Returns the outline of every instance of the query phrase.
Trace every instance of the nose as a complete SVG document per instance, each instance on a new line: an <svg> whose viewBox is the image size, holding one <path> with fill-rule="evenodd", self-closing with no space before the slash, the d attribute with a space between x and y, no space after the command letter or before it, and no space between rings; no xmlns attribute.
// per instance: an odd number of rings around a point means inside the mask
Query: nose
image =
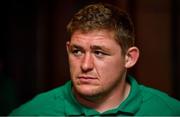
<svg viewBox="0 0 180 117"><path fill-rule="evenodd" d="M81 68L83 72L87 72L92 70L94 66L94 63L92 55L90 53L86 53L83 58L81 65Z"/></svg>

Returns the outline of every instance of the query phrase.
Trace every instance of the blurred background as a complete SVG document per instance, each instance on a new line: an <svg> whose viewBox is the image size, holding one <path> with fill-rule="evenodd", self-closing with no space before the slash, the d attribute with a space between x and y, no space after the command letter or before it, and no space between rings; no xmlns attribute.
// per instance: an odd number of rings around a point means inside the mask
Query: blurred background
<svg viewBox="0 0 180 117"><path fill-rule="evenodd" d="M6 115L20 105L29 100L37 94L46 91L63 84L69 79L69 71L66 51L65 44L68 39L66 32L66 25L74 13L80 8L89 3L104 2L115 5L128 12L132 18L135 26L137 45L140 49L141 55L137 65L129 72L136 77L139 82L158 89L167 93L171 96L179 100L180 100L180 0L5 0L0 3L1 13L1 23L0 50L0 115Z"/></svg>

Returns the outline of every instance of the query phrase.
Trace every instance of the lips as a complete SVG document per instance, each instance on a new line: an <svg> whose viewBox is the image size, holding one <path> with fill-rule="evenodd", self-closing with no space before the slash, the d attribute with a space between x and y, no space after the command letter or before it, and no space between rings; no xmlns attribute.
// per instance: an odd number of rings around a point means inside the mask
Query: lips
<svg viewBox="0 0 180 117"><path fill-rule="evenodd" d="M77 78L82 79L98 79L96 77L88 76L80 76Z"/></svg>
<svg viewBox="0 0 180 117"><path fill-rule="evenodd" d="M79 79L81 83L90 83L98 79L96 78L98 77L90 76L79 76L78 79Z"/></svg>

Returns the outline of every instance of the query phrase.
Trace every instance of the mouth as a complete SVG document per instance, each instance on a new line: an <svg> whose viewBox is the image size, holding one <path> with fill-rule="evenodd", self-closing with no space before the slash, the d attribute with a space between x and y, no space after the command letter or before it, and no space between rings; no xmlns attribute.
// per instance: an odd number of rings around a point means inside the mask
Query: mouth
<svg viewBox="0 0 180 117"><path fill-rule="evenodd" d="M92 82L93 82L99 78L92 76L79 76L78 78L80 82L84 84L88 84Z"/></svg>

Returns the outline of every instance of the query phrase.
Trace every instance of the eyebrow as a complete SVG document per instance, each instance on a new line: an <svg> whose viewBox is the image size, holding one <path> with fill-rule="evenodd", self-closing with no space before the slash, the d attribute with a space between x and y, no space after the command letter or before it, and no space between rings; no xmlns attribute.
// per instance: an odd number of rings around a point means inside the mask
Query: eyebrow
<svg viewBox="0 0 180 117"><path fill-rule="evenodd" d="M103 45L99 46L101 45L92 45L90 48L93 50L100 50L109 51L111 50ZM71 49L75 48L83 50L85 49L81 46L76 44L71 44L70 46L70 50Z"/></svg>
<svg viewBox="0 0 180 117"><path fill-rule="evenodd" d="M73 48L84 49L80 46L75 44L70 44L70 48L72 49Z"/></svg>
<svg viewBox="0 0 180 117"><path fill-rule="evenodd" d="M94 45L90 47L92 48L90 49L95 50L100 50L109 51L111 50L106 47L102 45L103 46L95 45Z"/></svg>

